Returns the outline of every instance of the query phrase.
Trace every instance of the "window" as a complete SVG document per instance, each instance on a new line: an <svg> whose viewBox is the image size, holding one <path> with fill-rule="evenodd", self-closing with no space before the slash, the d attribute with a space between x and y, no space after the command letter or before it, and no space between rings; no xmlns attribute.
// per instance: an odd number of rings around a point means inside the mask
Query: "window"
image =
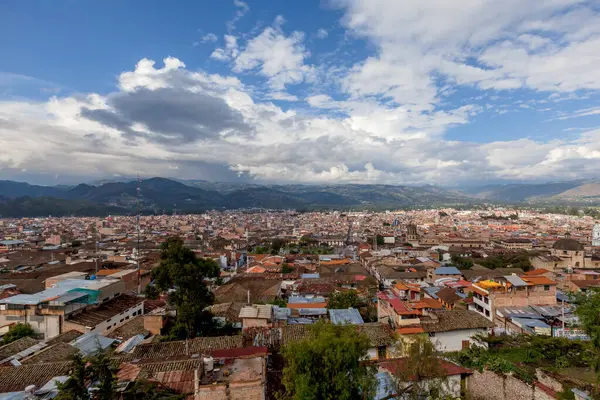
<svg viewBox="0 0 600 400"><path fill-rule="evenodd" d="M489 317L490 315L490 311L486 309L485 312L486 317Z"/></svg>
<svg viewBox="0 0 600 400"><path fill-rule="evenodd" d="M549 291L550 289L550 285L544 285L544 291Z"/></svg>
<svg viewBox="0 0 600 400"><path fill-rule="evenodd" d="M490 298L486 297L485 296L484 301L486 304L489 304L489 299Z"/></svg>

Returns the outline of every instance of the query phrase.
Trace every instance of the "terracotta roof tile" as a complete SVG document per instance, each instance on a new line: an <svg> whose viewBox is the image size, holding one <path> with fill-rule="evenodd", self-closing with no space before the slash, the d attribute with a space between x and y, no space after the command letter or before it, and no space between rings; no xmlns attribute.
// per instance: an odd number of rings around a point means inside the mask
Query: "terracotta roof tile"
<svg viewBox="0 0 600 400"><path fill-rule="evenodd" d="M240 334L235 336L201 337L188 340L186 346L186 341L177 341L160 343L142 344L137 346L133 352L134 358L143 359L151 359L173 357L187 355L198 354L212 350L238 348L243 347L243 338Z"/></svg>
<svg viewBox="0 0 600 400"><path fill-rule="evenodd" d="M39 387L45 384L55 376L68 375L71 366L71 362L61 362L57 363L33 364L28 364L16 367L0 367L0 393L18 391L22 391L26 386L33 385Z"/></svg>

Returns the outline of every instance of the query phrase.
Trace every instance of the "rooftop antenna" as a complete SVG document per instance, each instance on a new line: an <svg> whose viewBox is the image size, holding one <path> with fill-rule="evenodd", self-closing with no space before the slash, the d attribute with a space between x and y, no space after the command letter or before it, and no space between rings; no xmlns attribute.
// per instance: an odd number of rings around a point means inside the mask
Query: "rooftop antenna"
<svg viewBox="0 0 600 400"><path fill-rule="evenodd" d="M139 173L137 175L137 183L136 192L137 196L136 205L136 223L137 243L136 266L137 271L138 287L138 293L141 293L141 284L140 261L140 203L141 187L141 183Z"/></svg>

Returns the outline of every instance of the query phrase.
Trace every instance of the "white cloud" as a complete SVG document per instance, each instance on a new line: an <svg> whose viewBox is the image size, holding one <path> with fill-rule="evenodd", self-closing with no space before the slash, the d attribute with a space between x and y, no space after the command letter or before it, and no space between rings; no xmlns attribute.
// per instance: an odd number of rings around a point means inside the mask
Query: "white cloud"
<svg viewBox="0 0 600 400"><path fill-rule="evenodd" d="M286 36L281 30L268 26L261 34L251 39L235 60L233 71L238 73L257 69L261 74L269 79L270 86L274 89L279 90L283 89L286 85L299 83L310 77L313 72L313 67L304 64L304 60L310 55L303 45L304 35L300 32L293 32L290 36Z"/></svg>
<svg viewBox="0 0 600 400"><path fill-rule="evenodd" d="M223 48L218 48L214 50L210 57L217 60L222 61L228 61L235 58L239 55L238 43L237 42L237 37L227 34L224 35L225 47Z"/></svg>
<svg viewBox="0 0 600 400"><path fill-rule="evenodd" d="M317 30L316 36L317 38L322 39L326 38L328 35L328 31L326 29L322 28L321 28Z"/></svg>
<svg viewBox="0 0 600 400"><path fill-rule="evenodd" d="M0 146L12 150L0 153L0 170L43 171L54 174L73 174L72 164L78 166L76 173L87 178L116 174L130 176L141 170L146 174L164 175L167 170L179 177L218 176L241 173L263 181L394 183L449 183L491 179L510 179L567 178L571 176L592 176L600 170L600 131L585 132L573 140L555 140L547 143L526 139L480 144L446 140L442 137L449 127L468 123L480 110L478 106L469 105L450 110L421 111L411 107L381 105L375 100L335 100L325 94L309 96L306 100L312 107L342 111L343 115L334 116L306 114L293 109L285 110L269 102L257 102L252 92L236 78L185 69L183 61L168 57L159 68L152 60L142 59L134 70L122 73L119 78L120 92L105 95L95 94L73 97L53 97L47 102L0 102ZM283 92L272 92L271 98L295 98ZM67 147L69 163L64 162ZM580 113L594 112L585 108Z"/></svg>
<svg viewBox="0 0 600 400"><path fill-rule="evenodd" d="M178 58L167 57L159 67L153 60L141 59L133 70L118 75L118 92L56 97L46 102L0 100L0 148L10 148L11 152L0 152L0 171L45 171L55 174L73 173L73 164L81 176L132 175L141 170L146 174L162 175L168 170L180 177L198 177L198 171L226 176L240 173L259 180L285 182L440 183L444 184L492 180L564 179L597 176L600 172L600 131L580 129L566 138L545 141L531 139L531 132L521 132L522 139L479 143L447 139L448 129L470 123L478 114L486 112L499 120L514 115L534 112L538 105L547 102L558 108L561 101L586 100L600 89L600 13L580 0L517 1L465 0L458 7L449 1L339 0L348 44L325 57L311 55L303 32L283 30L290 26L281 15L270 25L245 34L234 33L235 23L250 10L245 2L234 0L235 15L221 44L210 56L232 68L230 76L189 68ZM598 107L590 103L573 112L556 115L561 120L600 114ZM368 41L372 51L362 58L350 48L357 37ZM468 87L477 93L454 101L462 87ZM518 102L512 95L516 89L529 89ZM313 37L325 38L328 32L322 28ZM530 92L546 92L527 99ZM63 162L68 148L69 163Z"/></svg>
<svg viewBox="0 0 600 400"><path fill-rule="evenodd" d="M209 34L205 34L200 40L200 43L215 42L218 40L218 36L213 33L207 33Z"/></svg>

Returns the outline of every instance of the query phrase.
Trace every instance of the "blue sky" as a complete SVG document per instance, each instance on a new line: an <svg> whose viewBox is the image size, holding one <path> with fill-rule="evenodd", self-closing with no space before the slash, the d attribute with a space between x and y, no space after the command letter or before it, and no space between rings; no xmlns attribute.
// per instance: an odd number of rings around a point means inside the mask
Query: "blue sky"
<svg viewBox="0 0 600 400"><path fill-rule="evenodd" d="M600 8L595 1L557 0L528 4L513 0L491 1L465 0L459 8L444 0L412 1L405 0L249 1L63 1L22 1L0 1L0 178L47 184L66 183L132 175L235 181L325 183L457 184L594 179L600 170Z"/></svg>

